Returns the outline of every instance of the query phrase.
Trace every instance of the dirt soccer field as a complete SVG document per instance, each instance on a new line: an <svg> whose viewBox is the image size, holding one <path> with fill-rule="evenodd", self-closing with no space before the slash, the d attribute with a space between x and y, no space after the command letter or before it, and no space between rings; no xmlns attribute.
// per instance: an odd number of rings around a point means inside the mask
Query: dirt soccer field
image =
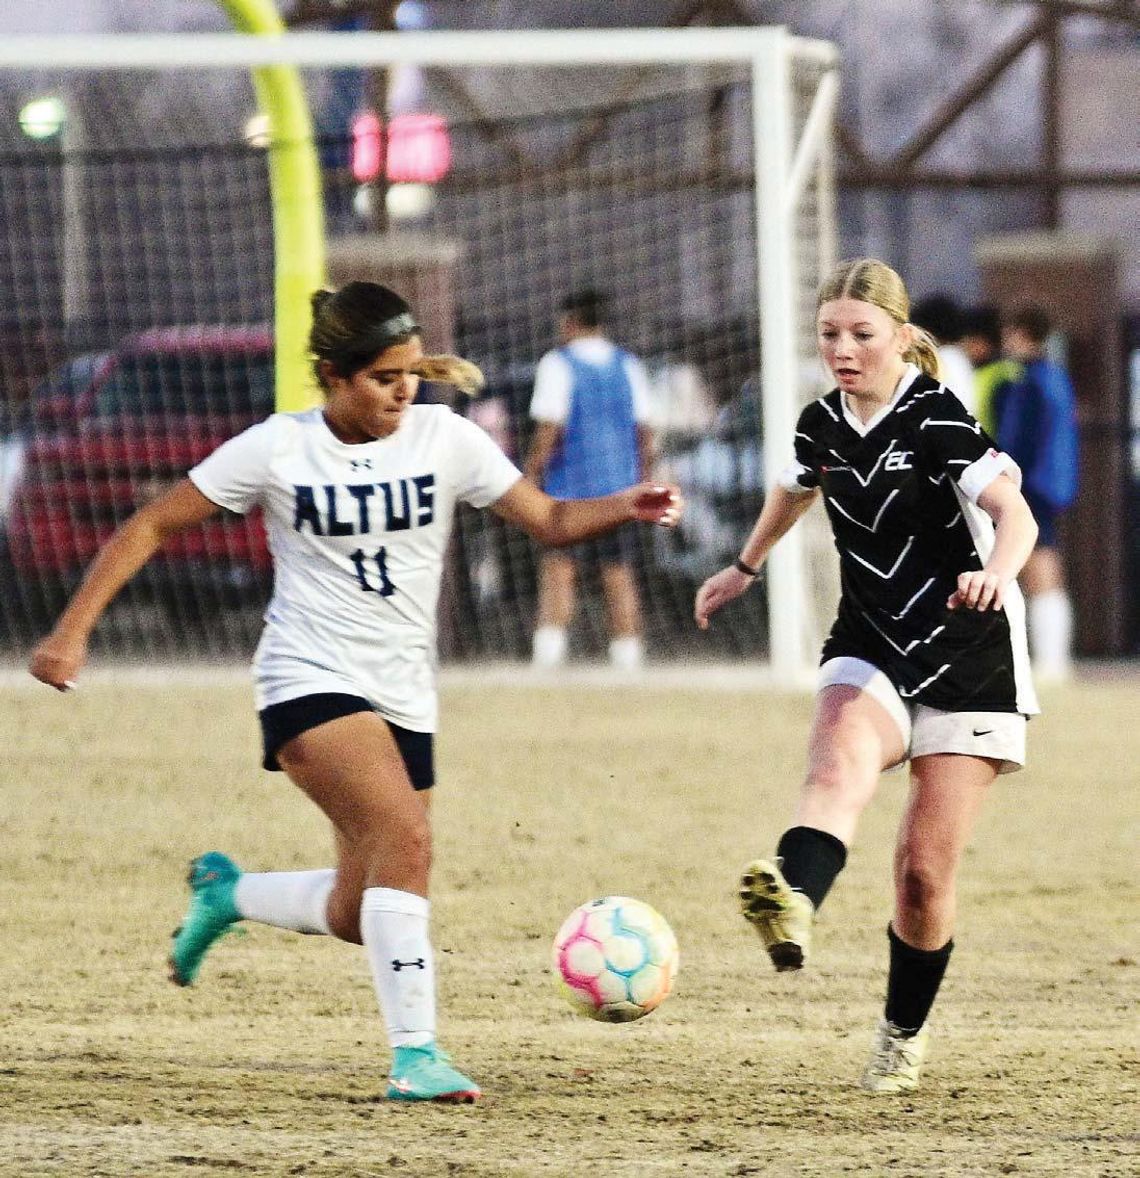
<svg viewBox="0 0 1140 1178"><path fill-rule="evenodd" d="M329 840L322 820L280 775L263 774L247 687L113 684L94 676L68 698L31 684L0 687L3 951L0 956L0 1175L515 1175L1134 1175L1140 1172L1137 1126L1136 788L1140 777L1140 680L1084 683L1045 694L1046 716L1030 725L1031 768L998 784L965 863L957 950L936 1012L924 1087L907 1097L870 1097L855 1087L884 991L891 844L906 780L888 774L817 930L816 956L803 975L776 975L733 905L737 870L752 855L770 852L788 817L801 770L809 697L752 691L446 686L439 747L433 916L441 992L441 1039L486 1092L477 1107L394 1106L380 1099L388 1053L361 951L258 926L216 945L195 988L179 991L164 979L165 944L185 905L185 861L205 849L223 848L252 870L328 865ZM673 924L683 954L677 990L661 1009L635 1025L598 1025L573 1014L553 986L548 959L552 934L574 904L603 893L633 894L657 906Z"/></svg>

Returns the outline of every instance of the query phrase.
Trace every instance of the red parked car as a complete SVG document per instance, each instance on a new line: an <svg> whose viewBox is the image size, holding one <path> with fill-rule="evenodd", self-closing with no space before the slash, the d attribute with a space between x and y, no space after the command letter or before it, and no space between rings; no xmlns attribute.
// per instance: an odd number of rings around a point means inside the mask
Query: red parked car
<svg viewBox="0 0 1140 1178"><path fill-rule="evenodd" d="M6 542L12 571L23 586L26 601L41 595L49 614L72 589L101 544L136 509L167 488L225 440L274 411L273 337L268 327L184 326L151 330L129 337L88 367L89 379L32 403L20 469L9 492ZM171 538L144 575L144 583L207 609L226 601L263 595L270 581L270 560L260 519L253 513L244 518L226 514Z"/></svg>

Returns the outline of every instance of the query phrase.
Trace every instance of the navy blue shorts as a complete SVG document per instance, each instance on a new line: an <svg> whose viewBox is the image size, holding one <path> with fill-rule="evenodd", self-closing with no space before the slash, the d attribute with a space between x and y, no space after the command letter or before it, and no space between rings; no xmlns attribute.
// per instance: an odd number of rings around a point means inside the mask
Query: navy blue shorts
<svg viewBox="0 0 1140 1178"><path fill-rule="evenodd" d="M276 755L285 743L302 733L334 719L362 712L375 712L375 708L364 698L345 693L317 693L296 698L272 705L259 712L263 741L263 767L270 771L282 771ZM434 784L433 734L408 730L385 720L400 752L413 787L418 791L431 788Z"/></svg>
<svg viewBox="0 0 1140 1178"><path fill-rule="evenodd" d="M1058 535L1058 521L1063 513L1047 503L1034 493L1027 491L1022 492L1030 508L1039 529L1037 547L1056 548L1059 542Z"/></svg>

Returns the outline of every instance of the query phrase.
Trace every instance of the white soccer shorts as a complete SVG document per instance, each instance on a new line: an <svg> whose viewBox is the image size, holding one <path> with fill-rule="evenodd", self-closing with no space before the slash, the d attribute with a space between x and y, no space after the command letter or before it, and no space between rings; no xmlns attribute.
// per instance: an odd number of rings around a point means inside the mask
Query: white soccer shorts
<svg viewBox="0 0 1140 1178"><path fill-rule="evenodd" d="M881 670L861 659L844 656L828 660L820 668L818 688L841 684L858 687L883 705L899 729L906 751L903 760L936 753L953 753L1001 760L1000 773L1016 772L1025 765L1027 716L1017 713L974 711L944 711L918 703L908 704Z"/></svg>

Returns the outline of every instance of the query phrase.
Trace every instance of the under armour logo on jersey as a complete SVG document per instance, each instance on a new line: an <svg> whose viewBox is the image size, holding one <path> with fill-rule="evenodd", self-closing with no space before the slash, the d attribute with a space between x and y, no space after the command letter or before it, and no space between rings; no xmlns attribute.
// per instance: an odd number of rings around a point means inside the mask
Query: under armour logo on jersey
<svg viewBox="0 0 1140 1178"><path fill-rule="evenodd" d="M353 471L364 469L369 470L373 469L373 463L371 458L354 459L349 460L350 467Z"/></svg>
<svg viewBox="0 0 1140 1178"><path fill-rule="evenodd" d="M398 959L394 959L391 963L392 969L396 972L409 968L417 968L421 970L426 969L425 959L421 957L411 961L402 961Z"/></svg>
<svg viewBox="0 0 1140 1178"><path fill-rule="evenodd" d="M900 471L913 469L913 463L910 461L914 453L910 451L893 451L888 454L884 465L884 469L890 471Z"/></svg>

